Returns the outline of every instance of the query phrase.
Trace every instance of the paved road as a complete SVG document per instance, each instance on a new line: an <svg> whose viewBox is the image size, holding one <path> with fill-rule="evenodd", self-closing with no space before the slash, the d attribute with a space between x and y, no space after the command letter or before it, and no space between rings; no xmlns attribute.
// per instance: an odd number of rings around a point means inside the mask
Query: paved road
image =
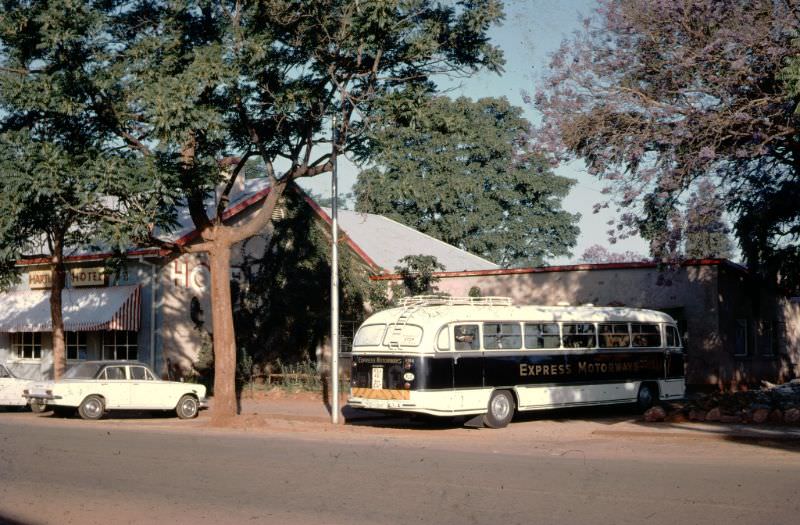
<svg viewBox="0 0 800 525"><path fill-rule="evenodd" d="M550 443L522 437L519 425L512 444L504 446L502 431L440 432L433 430L398 435L318 429L295 434L213 430L168 419L143 429L131 424L55 420L0 414L0 523L232 523L321 524L368 523L512 524L629 523L634 524L794 523L800 514L800 451L727 443L722 454L716 442L685 440L666 448L624 437L598 438L596 452L592 443Z"/></svg>

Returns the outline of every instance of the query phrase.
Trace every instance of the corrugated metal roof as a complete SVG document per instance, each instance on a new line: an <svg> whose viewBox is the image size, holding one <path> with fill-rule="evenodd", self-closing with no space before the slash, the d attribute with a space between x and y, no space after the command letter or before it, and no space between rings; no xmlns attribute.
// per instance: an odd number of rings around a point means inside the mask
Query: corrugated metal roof
<svg viewBox="0 0 800 525"><path fill-rule="evenodd" d="M445 271L486 270L500 269L498 265L392 220L379 215L343 210L338 210L339 227L353 242L379 266L385 270L394 271L395 266L400 266L402 258L409 255L428 255L436 257L437 261L445 267ZM331 212L330 208L321 208L329 217Z"/></svg>

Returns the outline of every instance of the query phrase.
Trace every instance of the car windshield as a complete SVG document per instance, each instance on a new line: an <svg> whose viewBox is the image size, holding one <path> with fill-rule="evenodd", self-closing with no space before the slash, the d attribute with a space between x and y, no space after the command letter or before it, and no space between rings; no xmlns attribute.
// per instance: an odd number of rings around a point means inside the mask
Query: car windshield
<svg viewBox="0 0 800 525"><path fill-rule="evenodd" d="M100 363L83 363L76 365L67 370L63 376L64 379L91 379L95 378L98 372L103 365Z"/></svg>

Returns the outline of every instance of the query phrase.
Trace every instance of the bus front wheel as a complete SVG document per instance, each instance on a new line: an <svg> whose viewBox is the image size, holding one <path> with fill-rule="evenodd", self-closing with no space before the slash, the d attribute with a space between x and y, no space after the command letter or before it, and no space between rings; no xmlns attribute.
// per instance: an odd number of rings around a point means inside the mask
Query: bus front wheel
<svg viewBox="0 0 800 525"><path fill-rule="evenodd" d="M483 417L483 421L485 426L496 429L506 427L513 418L515 407L514 396L508 390L495 390L491 396L488 405L488 411Z"/></svg>

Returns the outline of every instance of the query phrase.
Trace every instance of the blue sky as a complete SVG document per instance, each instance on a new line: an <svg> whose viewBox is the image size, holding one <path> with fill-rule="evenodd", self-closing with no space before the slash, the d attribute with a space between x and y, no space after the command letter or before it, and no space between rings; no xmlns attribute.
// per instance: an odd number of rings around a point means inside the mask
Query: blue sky
<svg viewBox="0 0 800 525"><path fill-rule="evenodd" d="M485 72L466 79L451 80L443 79L439 86L449 88L449 96L467 96L474 99L489 96L505 96L514 104L524 108L528 119L535 123L541 118L531 107L524 104L521 94L523 90L534 91L537 82L547 70L550 55L566 37L580 28L581 17L591 13L596 6L596 0L506 0L506 19L503 25L491 32L492 41L503 49L506 59L505 73L499 76ZM582 214L580 225L581 232L571 258L567 257L549 260L548 264L564 264L576 262L585 249L594 244L608 245L606 232L608 222L613 216L607 209L605 213L593 214L592 206L603 199L600 182L586 173L581 162L575 162L557 168L556 173L578 180L563 204L565 210ZM340 194L349 191L356 178L356 169L348 163L340 163L339 182ZM647 255L647 247L643 240L634 238L619 242L608 249L617 252L629 250ZM317 177L302 185L324 195L330 195L330 176Z"/></svg>

